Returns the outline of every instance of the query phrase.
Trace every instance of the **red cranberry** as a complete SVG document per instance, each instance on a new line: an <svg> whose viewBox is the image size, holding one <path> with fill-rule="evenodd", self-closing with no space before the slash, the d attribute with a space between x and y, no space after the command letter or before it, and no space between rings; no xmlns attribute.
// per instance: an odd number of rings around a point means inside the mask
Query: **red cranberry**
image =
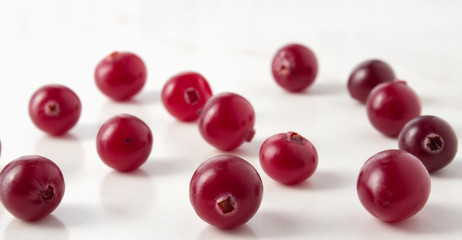
<svg viewBox="0 0 462 240"><path fill-rule="evenodd" d="M30 221L42 219L56 209L62 200L65 189L65 185L63 176L58 166L50 160L41 156L24 156L10 162L0 173L0 200L5 207L11 214L20 219Z"/></svg>
<svg viewBox="0 0 462 240"><path fill-rule="evenodd" d="M395 75L391 67L386 63L380 60L373 59L363 62L355 68L349 77L347 86L350 94L354 99L356 99L362 103L366 103L367 97L374 87L381 83L388 82L395 80Z"/></svg>
<svg viewBox="0 0 462 240"><path fill-rule="evenodd" d="M429 197L431 188L430 176L425 167L420 160L411 154L401 150L385 150L374 155L365 163L361 169L357 182L357 191L359 199L364 207L368 211L374 216L386 222L398 222L410 218L420 211L425 205Z"/></svg>
<svg viewBox="0 0 462 240"><path fill-rule="evenodd" d="M194 121L199 118L199 114L207 101L212 95L212 91L206 79L198 73L192 72L184 72L176 75L170 78L164 86L162 92L162 100L163 104L169 113L176 118L182 121Z"/></svg>
<svg viewBox="0 0 462 240"><path fill-rule="evenodd" d="M425 166L429 172L433 172L442 168L449 164L454 158L457 152L458 144L457 136L451 126L444 120L435 116L430 116L420 116L413 119L406 124L402 130L398 138L399 148L412 154L419 158Z"/></svg>
<svg viewBox="0 0 462 240"><path fill-rule="evenodd" d="M32 96L29 103L29 114L34 124L43 131L51 135L62 135L71 129L78 122L81 112L81 103L77 95L70 89L64 86L55 84L53 85L46 85L37 90Z"/></svg>
<svg viewBox="0 0 462 240"><path fill-rule="evenodd" d="M290 185L299 183L309 178L316 170L318 162L318 158L316 150L312 143L297 133L291 132L286 133L280 133L272 136L265 140L261 147L259 154L260 162L263 169L271 178L281 183Z"/></svg>
<svg viewBox="0 0 462 240"><path fill-rule="evenodd" d="M234 93L221 93L210 98L204 107L200 115L199 122L199 129L201 134L206 141L220 150L229 151L238 147L245 141L251 141L254 135L255 113L251 104L243 97Z"/></svg>
<svg viewBox="0 0 462 240"><path fill-rule="evenodd" d="M299 92L309 87L314 81L317 75L318 69L318 65L316 57L310 49L300 44L289 44L278 50L273 58L272 65L272 73L276 83L288 91L293 92Z"/></svg>
<svg viewBox="0 0 462 240"><path fill-rule="evenodd" d="M153 143L153 137L150 128L140 119L134 116L127 114L121 114L107 120L100 129L97 135L97 152L105 164L114 169L124 172L132 171L140 167L146 161L150 154Z"/></svg>
<svg viewBox="0 0 462 240"><path fill-rule="evenodd" d="M128 52L116 52L111 53L111 54L100 61L95 70L95 80L98 87L105 95L114 100L119 101L124 101L129 99L141 91L146 82L147 72L144 62L135 54Z"/></svg>
<svg viewBox="0 0 462 240"><path fill-rule="evenodd" d="M190 183L189 194L191 203L195 211L201 219L210 224L219 228L229 229L242 225L252 218L257 211L261 203L263 194L263 185L260 176L253 166L245 160L236 156L224 154L213 157L204 162L198 167L193 176Z"/></svg>
<svg viewBox="0 0 462 240"><path fill-rule="evenodd" d="M403 81L394 81L380 84L375 88L372 91L369 96L366 104L368 117L373 126L382 133L390 137L397 137L405 124L410 120L420 115L421 111L421 104L419 99L415 92Z"/></svg>

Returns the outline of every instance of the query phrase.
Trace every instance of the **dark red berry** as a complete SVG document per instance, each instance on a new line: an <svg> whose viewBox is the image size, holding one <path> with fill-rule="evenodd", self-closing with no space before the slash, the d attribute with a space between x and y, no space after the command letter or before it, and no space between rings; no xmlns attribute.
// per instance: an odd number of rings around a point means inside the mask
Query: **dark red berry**
<svg viewBox="0 0 462 240"><path fill-rule="evenodd" d="M359 199L366 210L376 217L386 222L398 222L410 218L419 212L425 205L430 195L431 185L429 173L419 159L411 154L401 150L385 150L374 155L365 163L361 169L357 182L357 191Z"/></svg>
<svg viewBox="0 0 462 240"><path fill-rule="evenodd" d="M100 61L95 70L95 80L98 87L105 95L114 100L118 101L122 101L130 99L139 92L140 92L145 84L147 76L147 71L144 63L141 58L134 54L129 52L116 52L118 51L112 53Z"/></svg>
<svg viewBox="0 0 462 240"><path fill-rule="evenodd" d="M418 95L403 81L393 81L380 84L372 90L366 103L368 117L372 125L380 132L390 137L397 137L404 126L408 121L420 115L421 111L421 105Z"/></svg>
<svg viewBox="0 0 462 240"><path fill-rule="evenodd" d="M316 57L310 49L300 44L289 44L278 50L272 60L272 73L276 83L288 91L293 92L299 92L309 87L314 81L317 75L318 69L318 65Z"/></svg>
<svg viewBox="0 0 462 240"><path fill-rule="evenodd" d="M58 166L50 160L41 156L24 156L10 162L0 173L0 200L5 207L11 214L20 219L30 221L41 219L48 215L55 210L62 200L65 189L65 185L63 176Z"/></svg>
<svg viewBox="0 0 462 240"><path fill-rule="evenodd" d="M380 60L373 59L363 62L355 68L352 72L349 77L347 86L349 92L352 97L362 103L366 103L367 97L374 87L381 83L387 82L394 81L396 77L391 67L386 63Z"/></svg>
<svg viewBox="0 0 462 240"><path fill-rule="evenodd" d="M107 120L100 129L97 135L97 151L101 159L110 167L123 172L133 171L141 166L149 158L153 143L153 137L150 128L140 119L134 116L127 114L121 114Z"/></svg>
<svg viewBox="0 0 462 240"><path fill-rule="evenodd" d="M407 123L402 130L398 138L399 148L412 154L419 158L430 173L440 169L446 166L454 159L457 152L458 144L457 136L451 126L444 120L438 117L425 115L427 116L418 116Z"/></svg>
<svg viewBox="0 0 462 240"><path fill-rule="evenodd" d="M199 129L201 134L206 141L215 147L221 150L228 151L232 150L238 147L245 141L251 141L254 135L255 113L253 108L249 101L240 95L233 93L221 93L210 98L204 107L200 115L199 122Z"/></svg>
<svg viewBox="0 0 462 240"><path fill-rule="evenodd" d="M192 177L190 184L189 193L191 203L195 211L201 219L210 224L219 228L229 229L242 225L251 219L257 211L261 203L263 194L263 185L260 176L253 166L245 160L236 156L225 154L210 158L199 166Z"/></svg>
<svg viewBox="0 0 462 240"><path fill-rule="evenodd" d="M176 118L182 121L194 121L199 118L199 114L207 101L212 95L212 91L206 79L198 73L192 72L184 72L186 73L181 73L174 76L169 79L164 86L162 92L162 100L163 104L169 113Z"/></svg>
<svg viewBox="0 0 462 240"><path fill-rule="evenodd" d="M259 156L262 169L273 179L281 183L290 185L302 182L309 178L316 170L318 162L317 152L312 143L297 133L291 132L286 133L280 133L272 136L265 140L260 149Z"/></svg>
<svg viewBox="0 0 462 240"><path fill-rule="evenodd" d="M70 89L61 85L54 84L44 86L37 90L32 96L29 103L29 114L34 124L43 131L51 135L61 135L69 131L79 120L81 112L81 102L77 95Z"/></svg>

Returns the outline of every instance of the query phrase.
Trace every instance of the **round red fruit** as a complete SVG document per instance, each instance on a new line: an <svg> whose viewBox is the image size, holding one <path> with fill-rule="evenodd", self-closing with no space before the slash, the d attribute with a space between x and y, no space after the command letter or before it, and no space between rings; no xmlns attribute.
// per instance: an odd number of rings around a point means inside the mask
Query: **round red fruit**
<svg viewBox="0 0 462 240"><path fill-rule="evenodd" d="M141 58L134 54L129 52L119 52L115 51L100 61L95 70L94 75L97 87L108 97L116 101L124 101L129 99L141 91L145 84L147 76L147 72L146 67Z"/></svg>
<svg viewBox="0 0 462 240"><path fill-rule="evenodd" d="M97 135L97 152L105 164L112 168L122 172L127 172L132 171L140 167L148 158L151 152L153 141L152 133L149 127L140 119L134 116L127 114L121 114L107 120L100 129Z"/></svg>
<svg viewBox="0 0 462 240"><path fill-rule="evenodd" d="M259 156L262 169L273 179L281 183L289 185L297 184L306 180L315 172L318 162L317 152L312 143L297 133L291 132L286 133L280 133L272 136L265 140L260 149Z"/></svg>
<svg viewBox="0 0 462 240"><path fill-rule="evenodd" d="M9 212L16 217L23 220L30 221L38 220L47 216L57 208L63 197L65 189L65 185L63 176L58 166L53 162L45 157L34 155L19 157L11 162L0 172L0 199L2 203Z"/></svg>
<svg viewBox="0 0 462 240"><path fill-rule="evenodd" d="M193 176L190 183L189 194L191 203L198 216L206 222L216 227L220 228L229 229L237 227L249 221L256 213L261 203L263 194L263 185L260 176L253 166L245 160L236 156L224 154L213 157L204 162L198 167Z"/></svg>
<svg viewBox="0 0 462 240"><path fill-rule="evenodd" d="M164 86L162 92L162 101L164 106L170 114L179 120L184 121L194 121L198 119L200 112L209 98L212 96L212 91L206 79L198 73L192 72L184 72L186 73L181 73L174 76L169 79Z"/></svg>
<svg viewBox="0 0 462 240"><path fill-rule="evenodd" d="M56 135L54 136L62 135L69 131L79 120L81 112L81 102L77 95L69 88L61 85L53 84L44 86L37 90L32 96L29 103L29 114L31 119L36 126L43 131L51 135Z"/></svg>
<svg viewBox="0 0 462 240"><path fill-rule="evenodd" d="M199 118L199 130L204 139L213 146L224 151L230 151L238 147L245 141L251 141L254 135L255 113L253 108L249 101L240 95L233 93L221 93L210 98L204 107Z"/></svg>
<svg viewBox="0 0 462 240"><path fill-rule="evenodd" d="M368 98L366 104L367 114L370 122L378 131L390 137L398 137L401 130L407 122L421 114L421 105L418 95L403 81L393 81L380 84L373 89Z"/></svg>
<svg viewBox="0 0 462 240"><path fill-rule="evenodd" d="M419 212L425 205L429 197L431 188L430 175L420 160L411 154L401 150L386 150L376 154L366 161L360 171L357 181L357 193L360 201L367 211L379 219L386 222L398 222L410 218Z"/></svg>
<svg viewBox="0 0 462 240"><path fill-rule="evenodd" d="M356 99L362 103L366 103L367 97L374 87L381 83L387 82L394 81L396 77L391 67L386 63L380 60L374 59L363 62L354 69L350 75L347 84L348 90L352 98Z"/></svg>
<svg viewBox="0 0 462 240"><path fill-rule="evenodd" d="M309 87L314 81L317 75L318 69L318 63L316 57L312 51L305 46L298 44L289 44L278 50L272 60L272 74L276 83L286 90L292 92L299 92Z"/></svg>
<svg viewBox="0 0 462 240"><path fill-rule="evenodd" d="M458 145L458 141L455 132L448 122L447 122L441 118L434 116L425 115L414 118L405 125L398 138L399 148L412 154L419 158L425 166L429 172L433 172L447 166L456 156Z"/></svg>

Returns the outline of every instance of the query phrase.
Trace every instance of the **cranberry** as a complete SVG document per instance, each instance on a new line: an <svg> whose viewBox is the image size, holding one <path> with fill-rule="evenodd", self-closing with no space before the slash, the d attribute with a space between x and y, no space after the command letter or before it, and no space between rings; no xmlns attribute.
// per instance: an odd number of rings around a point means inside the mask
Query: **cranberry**
<svg viewBox="0 0 462 240"><path fill-rule="evenodd" d="M314 81L317 75L318 69L318 65L316 57L310 49L300 44L289 44L278 50L272 60L272 73L276 83L288 91L293 92L298 92L302 91L311 85Z"/></svg>
<svg viewBox="0 0 462 240"><path fill-rule="evenodd" d="M210 224L219 228L229 229L242 225L252 218L257 211L262 201L263 189L263 185L260 176L253 166L245 160L236 156L225 154L210 158L199 166L192 177L190 184L189 193L191 203L195 211L201 219Z"/></svg>
<svg viewBox="0 0 462 240"><path fill-rule="evenodd" d="M43 131L51 135L61 135L69 131L79 120L81 112L81 103L77 95L70 89L64 86L55 84L44 86L37 90L32 96L29 103L29 114L34 124Z"/></svg>
<svg viewBox="0 0 462 240"><path fill-rule="evenodd" d="M392 81L396 78L394 73L391 67L386 63L380 60L373 59L363 62L355 68L352 72L349 77L347 86L350 94L354 99L356 99L362 103L366 103L367 97L374 87L381 83Z"/></svg>
<svg viewBox="0 0 462 240"><path fill-rule="evenodd" d="M199 118L199 114L207 101L212 95L212 91L206 79L198 73L192 72L184 72L176 75L170 78L164 86L162 92L162 100L163 104L169 113L181 121L194 121Z"/></svg>
<svg viewBox="0 0 462 240"><path fill-rule="evenodd" d="M366 103L368 117L373 126L382 133L390 137L397 137L402 128L411 119L420 115L421 111L421 104L419 99L415 92L403 81L393 81L380 84L372 90Z"/></svg>
<svg viewBox="0 0 462 240"><path fill-rule="evenodd" d="M111 118L104 123L97 134L97 151L102 161L110 167L123 172L133 171L141 166L146 161L150 154L153 143L153 137L150 128L140 119L134 116L127 114L121 114Z"/></svg>
<svg viewBox="0 0 462 240"><path fill-rule="evenodd" d="M146 82L147 72L144 62L135 54L128 52L119 52L115 51L100 61L95 70L95 80L98 87L105 95L114 100L119 101L124 101L129 99L141 91Z"/></svg>
<svg viewBox="0 0 462 240"><path fill-rule="evenodd" d="M425 115L427 116L418 116L407 123L402 130L398 138L399 148L412 154L419 158L425 166L429 172L433 172L442 168L449 164L454 158L457 152L458 144L457 136L451 126L444 120L438 117Z"/></svg>
<svg viewBox="0 0 462 240"><path fill-rule="evenodd" d="M280 133L272 136L265 140L260 149L259 156L261 165L264 171L273 179L281 183L290 185L299 183L309 178L316 170L318 162L317 152L312 143L297 133L291 132L286 133Z"/></svg>
<svg viewBox="0 0 462 240"><path fill-rule="evenodd" d="M362 167L357 182L357 191L359 199L366 210L376 217L386 222L398 222L410 218L420 211L425 205L430 195L431 185L430 177L425 167L418 158L407 152L393 149L380 152L371 157Z"/></svg>
<svg viewBox="0 0 462 240"><path fill-rule="evenodd" d="M221 93L210 98L204 107L199 118L199 129L201 134L206 141L220 150L229 151L238 147L245 141L251 141L254 135L255 113L251 104L243 97L234 93Z"/></svg>
<svg viewBox="0 0 462 240"><path fill-rule="evenodd" d="M45 157L33 155L34 156L23 156L12 161L0 172L0 200L5 207L11 214L20 219L30 221L42 219L56 209L62 200L65 189L65 185L63 176L58 166L53 162Z"/></svg>

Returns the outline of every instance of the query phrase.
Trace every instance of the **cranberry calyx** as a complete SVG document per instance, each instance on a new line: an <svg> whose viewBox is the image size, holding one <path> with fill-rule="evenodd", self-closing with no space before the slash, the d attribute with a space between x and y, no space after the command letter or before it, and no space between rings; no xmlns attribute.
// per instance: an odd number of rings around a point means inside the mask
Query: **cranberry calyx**
<svg viewBox="0 0 462 240"><path fill-rule="evenodd" d="M121 55L119 51L115 51L108 55L109 59L110 57L113 61L114 60L120 57Z"/></svg>
<svg viewBox="0 0 462 240"><path fill-rule="evenodd" d="M185 91L185 96L186 102L190 104L194 104L198 102L200 98L199 94L197 90L193 88L190 88Z"/></svg>
<svg viewBox="0 0 462 240"><path fill-rule="evenodd" d="M282 62L281 60L281 65L279 71L280 74L283 75L288 75L293 71L291 65L289 61L283 60Z"/></svg>
<svg viewBox="0 0 462 240"><path fill-rule="evenodd" d="M41 191L40 196L43 198L41 199L47 200L52 199L54 197L55 193L54 192L54 188L50 185L48 185Z"/></svg>
<svg viewBox="0 0 462 240"><path fill-rule="evenodd" d="M255 136L256 130L254 129L252 129L248 134L246 138L245 139L246 142L251 142L254 136Z"/></svg>
<svg viewBox="0 0 462 240"><path fill-rule="evenodd" d="M231 196L226 196L228 197L224 197L224 199L220 199L217 203L218 206L223 213L223 214L227 214L233 212L235 208L234 207L233 201L231 200Z"/></svg>
<svg viewBox="0 0 462 240"><path fill-rule="evenodd" d="M303 140L303 137L297 133L293 132L288 132L287 135L287 139L292 142L294 143L301 144L302 144Z"/></svg>
<svg viewBox="0 0 462 240"><path fill-rule="evenodd" d="M49 116L58 116L60 111L59 103L58 103L55 101L49 101L45 106L45 114Z"/></svg>
<svg viewBox="0 0 462 240"><path fill-rule="evenodd" d="M440 151L444 148L444 140L439 135L435 134L429 134L425 139L425 147L427 151L436 153Z"/></svg>

